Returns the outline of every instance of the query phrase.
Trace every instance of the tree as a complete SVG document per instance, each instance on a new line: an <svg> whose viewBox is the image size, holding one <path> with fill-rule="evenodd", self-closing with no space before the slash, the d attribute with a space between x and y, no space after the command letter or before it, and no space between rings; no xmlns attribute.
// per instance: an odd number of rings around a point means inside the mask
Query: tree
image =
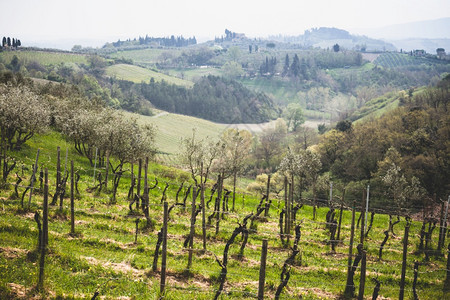
<svg viewBox="0 0 450 300"><path fill-rule="evenodd" d="M282 75L283 77L287 75L289 73L290 67L289 56L290 55L286 54L285 61L283 68Z"/></svg>
<svg viewBox="0 0 450 300"><path fill-rule="evenodd" d="M339 52L340 50L340 46L336 43L337 44L333 45L333 51L335 52Z"/></svg>
<svg viewBox="0 0 450 300"><path fill-rule="evenodd" d="M17 56L15 54L12 59L10 64L11 64L12 69L14 72L18 72L21 66L21 64Z"/></svg>
<svg viewBox="0 0 450 300"><path fill-rule="evenodd" d="M112 109L106 109L102 104L95 101L90 101L86 99L76 97L69 99L60 99L59 101L55 101L53 106L55 127L66 136L69 140L73 142L76 151L87 158L92 166L94 166L95 144L96 131L102 123L107 121L112 113Z"/></svg>
<svg viewBox="0 0 450 300"><path fill-rule="evenodd" d="M103 58L97 55L92 55L88 57L88 61L90 66L90 69L93 75L97 77L98 77L102 76L105 72L106 62Z"/></svg>
<svg viewBox="0 0 450 300"><path fill-rule="evenodd" d="M35 93L25 86L0 85L0 120L1 134L8 150L20 150L27 141L37 133L41 133L45 132L50 124L50 107L47 101Z"/></svg>
<svg viewBox="0 0 450 300"><path fill-rule="evenodd" d="M143 126L138 125L137 120L126 117L120 112L115 111L107 118L105 118L98 124L93 136L94 142L94 146L104 153L108 153L116 158L114 167L113 160L110 160L110 165L114 176L114 180L112 201L115 202L115 195L121 178L124 172L123 167L125 163L133 163L137 161L141 158L152 157L156 151L154 141L155 131L153 125L147 124Z"/></svg>
<svg viewBox="0 0 450 300"><path fill-rule="evenodd" d="M249 45L249 52L251 55L252 51L252 45Z"/></svg>
<svg viewBox="0 0 450 300"><path fill-rule="evenodd" d="M300 74L300 62L299 58L297 54L295 54L293 61L290 68L290 72L291 76L296 77L298 77Z"/></svg>
<svg viewBox="0 0 450 300"><path fill-rule="evenodd" d="M231 60L235 62L239 62L238 61L242 55L242 52L240 47L235 46L228 48L228 54Z"/></svg>
<svg viewBox="0 0 450 300"><path fill-rule="evenodd" d="M318 143L319 139L318 134L318 130L305 126L299 126L294 133L294 140L296 144L299 147L305 150L309 147Z"/></svg>
<svg viewBox="0 0 450 300"><path fill-rule="evenodd" d="M232 209L234 212L235 204L235 196L237 175L242 171L245 166L246 161L249 157L251 153L252 136L250 132L246 130L239 130L231 128L222 133L221 142L224 146L221 153L220 161L219 163L223 164L228 171L233 177L233 202Z"/></svg>
<svg viewBox="0 0 450 300"><path fill-rule="evenodd" d="M270 169L274 169L279 163L281 153L286 139L287 131L287 127L286 122L282 119L278 119L275 123L274 127L265 128L262 132L258 137L259 142L256 148L256 157L263 161L263 166Z"/></svg>
<svg viewBox="0 0 450 300"><path fill-rule="evenodd" d="M352 126L352 122L348 120L341 120L343 121L339 121L336 125L336 129L342 132L345 132L351 130Z"/></svg>
<svg viewBox="0 0 450 300"><path fill-rule="evenodd" d="M283 112L283 117L286 121L288 130L292 132L296 131L299 126L305 122L303 111L300 105L295 103L290 103L285 109Z"/></svg>
<svg viewBox="0 0 450 300"><path fill-rule="evenodd" d="M2 47L5 47L7 45L7 41L6 37L3 37L2 42Z"/></svg>
<svg viewBox="0 0 450 300"><path fill-rule="evenodd" d="M192 132L192 136L189 138L185 138L181 140L180 149L180 158L182 163L187 166L191 174L191 176L196 185L206 182L212 166L219 153L221 147L221 143L216 141L210 140L207 138L203 140L196 137L196 129L194 128ZM198 176L203 177L203 182L198 180Z"/></svg>
<svg viewBox="0 0 450 300"><path fill-rule="evenodd" d="M228 61L223 65L221 69L222 69L224 76L228 78L229 79L236 78L242 75L244 72L240 64L234 61Z"/></svg>
<svg viewBox="0 0 450 300"><path fill-rule="evenodd" d="M285 173L285 175L293 181L296 176L299 180L299 185L300 199L302 191L305 189L307 183L314 185L316 184L318 178L319 172L322 166L320 161L320 157L317 153L302 149L295 151L289 148L287 153L280 163L279 167L279 171Z"/></svg>

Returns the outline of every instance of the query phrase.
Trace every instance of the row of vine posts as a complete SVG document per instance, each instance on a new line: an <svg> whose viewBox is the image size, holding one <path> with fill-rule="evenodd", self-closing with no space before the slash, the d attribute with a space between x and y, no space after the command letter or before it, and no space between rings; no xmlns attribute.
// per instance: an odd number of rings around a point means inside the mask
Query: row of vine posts
<svg viewBox="0 0 450 300"><path fill-rule="evenodd" d="M360 217L356 223L356 202L353 201L350 240L348 252L347 279L343 293L344 298L353 298L356 294L355 273L360 263L360 280L357 298L363 300L366 274L366 252L364 248L365 239L369 234L375 212L371 212L370 226L366 225L365 217L368 206L364 209L365 195L363 194ZM211 199L205 204L205 184L201 180L201 185L192 187L191 220L190 231L183 246L188 249L188 259L187 270L189 274L192 265L193 243L197 215L202 212L202 227L203 251L207 251L206 230L207 226L205 206L208 206L216 192L213 214L208 217L208 224L215 218L215 231L218 235L221 217L220 208L222 203L222 215L228 208L229 191L223 192L223 176L219 175L218 180L211 190ZM291 253L283 264L280 283L276 291L275 299L279 298L283 289L287 286L290 276L290 270L299 251L301 232L301 224L297 222L292 248L290 241L292 227L296 222L296 213L303 205L294 200L293 191L293 179L284 178L284 207L280 213L279 220L280 238L283 245L291 249ZM239 256L243 256L249 233L256 233L254 223L263 216L268 218L271 205L270 192L270 182L271 178L269 174L267 182L266 192L262 197L255 212L245 216L226 243L221 261L216 255L216 260L221 269L219 286L214 298L218 298L223 290L227 274L228 251L238 235L243 235ZM155 273L157 269L161 244L160 294L164 295L166 285L167 251L167 230L170 219L170 212L176 206L181 206L186 210L186 203L191 187L187 190L182 203L177 200L183 185L179 187L174 204L169 207L166 194L169 184L166 183L161 199L164 209L163 223L158 235L152 268ZM131 172L131 183L128 195L130 212L135 202L137 210L141 209L146 219L146 228L153 228L154 224L149 214L149 190L156 188L158 181L155 177L155 184L150 188L148 184L148 157L144 164L139 159L138 170L138 179L134 178L134 172ZM45 256L48 245L48 201L49 197L48 170L44 168L40 174L40 190L43 190L43 205L42 226L39 212L34 213L39 232L38 245L40 256L38 286L41 290L44 285ZM330 194L329 209L325 224L330 232L329 242L333 252L340 238L342 216L345 191L343 192L338 221ZM67 151L66 155L66 166L63 177L61 173L60 147L58 147L55 192L51 205L56 205L59 197L59 206L62 210L68 176L67 170ZM408 241L411 218L406 216L406 224L403 239L403 254L401 276L399 288L399 300L404 298ZM79 175L74 170L73 160L70 164L70 181L71 235L75 235L74 194L79 194L78 187ZM420 235L419 250L427 250L431 242L431 235L438 221L424 219ZM265 270L268 247L267 239L263 239L258 290L258 299L263 299L264 295ZM447 232L447 221L448 201L445 210L442 202L440 220L438 250L440 254ZM23 192L21 204L23 208L25 195L29 191L28 207L30 207L38 166L39 153L38 149L29 186ZM382 250L400 217L393 223L390 215L389 228L384 232L385 236L379 250L379 260L382 256ZM444 290L450 290L450 243L448 249L446 278L444 282ZM108 183L108 166L103 180L100 172L97 178L99 182L92 190L106 188ZM416 288L419 263L417 261L414 265L414 278L413 287L414 297L418 299ZM353 255L355 236L355 228L360 225L360 238L357 247L357 255ZM373 293L373 300L377 297L381 284L377 279L373 279L376 284ZM3 170L3 180L10 173L13 168L6 166ZM114 180L112 201L114 201L118 183ZM18 187L22 179L17 175L18 180L15 185L15 192L18 196ZM144 188L141 196L142 169L144 169ZM316 201L313 200L313 217L315 220ZM136 221L136 241L137 243L139 217ZM196 199L200 193L200 205L196 205ZM100 294L97 290L93 300ZM250 220L250 228L246 227ZM426 260L430 259L427 253Z"/></svg>

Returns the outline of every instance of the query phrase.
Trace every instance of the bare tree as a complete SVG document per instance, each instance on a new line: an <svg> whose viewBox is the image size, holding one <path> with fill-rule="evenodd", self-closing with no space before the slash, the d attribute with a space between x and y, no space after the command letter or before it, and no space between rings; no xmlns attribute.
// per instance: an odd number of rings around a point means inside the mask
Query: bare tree
<svg viewBox="0 0 450 300"><path fill-rule="evenodd" d="M196 137L196 129L193 129L192 137L188 138L181 139L180 150L180 157L183 164L187 166L196 185L199 185L199 176L202 178L203 182L206 182L212 167L213 163L217 156L219 152L219 148L221 143L213 140L207 141L207 139L203 140Z"/></svg>
<svg viewBox="0 0 450 300"><path fill-rule="evenodd" d="M250 132L245 130L229 129L222 134L221 140L223 147L221 147L222 152L220 156L219 163L222 167L222 173L228 175L233 175L233 196L232 209L234 212L235 206L235 198L237 175L242 171L245 166L246 161L251 154L251 150L252 136Z"/></svg>

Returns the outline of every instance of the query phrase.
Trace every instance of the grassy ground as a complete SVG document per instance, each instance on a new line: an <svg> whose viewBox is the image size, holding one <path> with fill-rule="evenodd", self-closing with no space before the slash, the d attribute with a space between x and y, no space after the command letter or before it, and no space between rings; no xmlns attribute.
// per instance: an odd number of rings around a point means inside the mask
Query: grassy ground
<svg viewBox="0 0 450 300"><path fill-rule="evenodd" d="M113 58L120 58L131 59L134 63L147 66L152 67L157 63L163 60L162 55L166 54L172 57L176 57L180 55L183 50L179 49L155 49L150 48L146 49L125 51L120 51L109 55Z"/></svg>
<svg viewBox="0 0 450 300"><path fill-rule="evenodd" d="M38 62L43 65L56 65L61 63L65 63L82 64L82 63L87 64L87 60L85 55L74 54L57 52L37 51L21 51L8 51L0 52L0 57L4 62L8 64L14 56L14 55L18 57L19 61L23 62L26 64L34 61Z"/></svg>
<svg viewBox="0 0 450 300"><path fill-rule="evenodd" d="M148 169L152 186L155 176L159 181L157 188L150 191L150 213L155 228L145 229L145 219L140 211L130 211L126 197L130 183L130 172L125 173L120 185L116 203L111 203L109 193L88 190L93 186L93 168L56 134L34 137L24 150L13 154L20 163L17 172L24 180L19 189L20 196L29 181L31 166L36 156L36 148L40 148L40 166L49 167L50 193L54 194L56 146L69 149L69 160L73 159L81 178L75 206L75 236L70 235L69 200L65 198L62 211L57 207L50 207L49 232L49 249L46 257L45 280L45 292L37 293L34 289L39 274L37 249L38 231L33 217L35 211L41 211L42 193L35 191L30 207L21 208L20 199L15 199L13 188L17 176L11 175L0 193L0 299L44 297L63 299L76 299L91 298L96 291L106 299L158 299L161 259L156 273L151 270L157 235L162 223L161 197L165 184L169 183L167 198L169 205L174 205L179 184L184 181L187 187L189 176L185 172L152 163ZM168 229L166 299L212 299L218 287L218 280L221 270L216 261L217 256L221 261L226 242L245 215L255 211L261 196L245 194L243 190L239 190L236 201L236 211L225 215L221 221L219 235L215 234L214 222L207 229L207 252L202 252L201 231L201 214L197 218L193 262L190 272L186 272L188 253L182 243L189 230L191 196L187 200L187 210L178 205L171 213ZM287 287L282 291L281 299L336 299L345 287L351 214L344 210L341 242L333 253L328 242L329 234L324 222L328 208L319 208L317 220L313 220L311 206L303 206L297 214L297 224L301 224L300 253L290 269L291 274ZM278 233L278 213L283 204L271 195L273 201L268 217L258 220L251 233L242 259L237 256L242 239L239 235L229 250L228 271L225 290L220 299L254 299L257 292L262 239L268 239L269 245L266 274L265 297L272 299L280 282L280 275L283 264L292 251L282 246ZM380 293L384 298L397 299L401 269L402 239L405 222L403 218L395 227L396 236L390 238L385 246L382 260L378 261L378 250L388 224L388 216L376 213L373 226L364 245L368 253L365 297L370 297L374 287L372 277L382 281ZM446 262L444 257L432 256L426 261L423 253L417 250L420 223L413 221L409 241L405 299L412 299L413 264L415 260L420 262L417 290L420 299L443 299L450 296L442 291ZM136 244L135 235L136 218L140 229ZM210 215L213 208L210 204L205 215ZM359 283L359 269L355 277L355 285ZM208 201L210 194L210 184L205 196ZM431 247L436 248L436 233ZM105 172L98 165L95 172ZM182 201L184 189L178 201Z"/></svg>
<svg viewBox="0 0 450 300"><path fill-rule="evenodd" d="M156 146L160 153L156 156L161 160L169 164L173 163L177 164L178 160L177 156L179 152L180 143L182 138L192 137L192 130L196 129L196 137L200 139L218 139L222 133L226 129L226 125L222 125L198 118L155 110L155 115L151 117L127 113L125 114L138 118L138 122L142 124L152 124L157 127L155 140Z"/></svg>
<svg viewBox="0 0 450 300"><path fill-rule="evenodd" d="M181 79L173 76L165 75L165 74L148 69L133 65L123 64L118 64L107 67L106 72L107 76L113 76L119 79L123 79L137 83L145 82L149 83L152 77L157 83L163 80L169 83L187 87L193 87L193 82L186 80Z"/></svg>
<svg viewBox="0 0 450 300"><path fill-rule="evenodd" d="M198 79L204 76L212 75L215 76L222 76L222 73L220 69L216 68L209 67L205 68L195 67L196 68L184 69L170 69L168 70L170 74L170 75L180 77L181 75L185 79L194 82Z"/></svg>

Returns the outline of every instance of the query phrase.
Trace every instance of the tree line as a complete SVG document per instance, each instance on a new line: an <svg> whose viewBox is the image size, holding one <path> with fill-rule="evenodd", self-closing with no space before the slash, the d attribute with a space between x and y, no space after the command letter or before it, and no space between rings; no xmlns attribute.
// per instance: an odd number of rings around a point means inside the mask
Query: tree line
<svg viewBox="0 0 450 300"><path fill-rule="evenodd" d="M7 48L12 48L16 49L21 46L21 42L19 39L15 38L6 37L4 36L2 40L2 44L0 48L0 49Z"/></svg>
<svg viewBox="0 0 450 300"><path fill-rule="evenodd" d="M185 114L217 122L228 123L259 123L268 121L275 118L279 115L279 111L271 99L263 93L256 93L246 88L241 84L236 81L215 76L210 75L200 79L191 89L169 84L163 81L159 83L152 80L148 83L143 83L139 84L142 95L156 107L171 112Z"/></svg>
<svg viewBox="0 0 450 300"><path fill-rule="evenodd" d="M169 37L150 37L147 35L144 37L139 37L138 39L134 38L133 40L129 39L125 41L121 41L120 39L116 42L111 43L114 47L118 48L119 47L138 44L139 45L147 45L156 44L160 46L169 47L186 47L192 45L196 45L197 43L195 36L189 38L185 38L182 36L176 36L172 35ZM108 45L106 45L102 48L104 48Z"/></svg>

